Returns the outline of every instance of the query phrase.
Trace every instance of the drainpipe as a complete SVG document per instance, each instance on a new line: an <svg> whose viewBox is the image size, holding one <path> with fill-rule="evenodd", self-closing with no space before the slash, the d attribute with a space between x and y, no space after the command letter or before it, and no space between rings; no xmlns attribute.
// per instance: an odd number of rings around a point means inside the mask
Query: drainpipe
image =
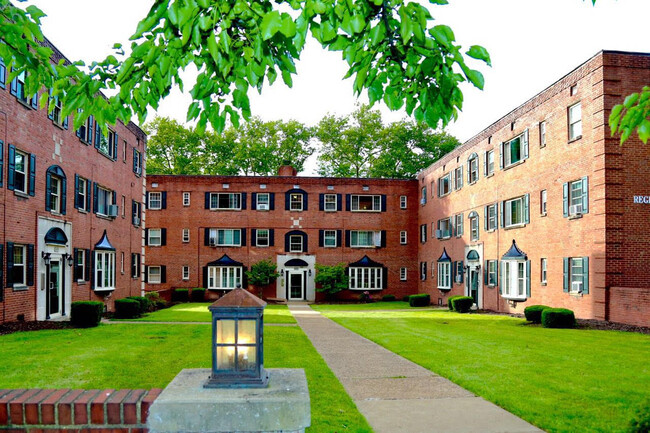
<svg viewBox="0 0 650 433"><path fill-rule="evenodd" d="M3 236L6 235L6 207L7 187L3 188L3 196L4 196L2 213L3 211ZM0 114L4 115L5 124L4 135L4 141L6 147L7 145L8 117L6 112L0 110ZM6 296L3 296L2 322L6 321ZM0 280L0 283L3 287L2 289L4 294L4 282L4 281ZM2 176L2 173L0 173L0 176ZM3 152L4 154L4 147Z"/></svg>

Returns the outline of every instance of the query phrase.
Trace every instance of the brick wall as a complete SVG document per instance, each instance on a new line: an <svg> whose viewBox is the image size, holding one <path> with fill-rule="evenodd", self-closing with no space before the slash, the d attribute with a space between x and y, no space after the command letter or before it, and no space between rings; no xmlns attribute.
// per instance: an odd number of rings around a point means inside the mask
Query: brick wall
<svg viewBox="0 0 650 433"><path fill-rule="evenodd" d="M146 423L149 408L162 389L142 390L119 390L21 389L0 389L0 431L33 433L40 432L101 432L142 433L147 432Z"/></svg>
<svg viewBox="0 0 650 433"><path fill-rule="evenodd" d="M637 287L611 287L609 290L609 313L608 320L615 322L641 326L650 327L650 314L648 314L648 305L650 305L650 288L646 287L641 288Z"/></svg>

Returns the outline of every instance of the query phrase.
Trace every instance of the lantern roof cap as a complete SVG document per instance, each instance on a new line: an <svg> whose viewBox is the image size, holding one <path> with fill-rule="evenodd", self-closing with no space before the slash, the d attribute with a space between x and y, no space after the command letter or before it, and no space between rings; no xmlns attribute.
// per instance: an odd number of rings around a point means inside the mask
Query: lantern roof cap
<svg viewBox="0 0 650 433"><path fill-rule="evenodd" d="M266 308L267 303L253 294L242 288L237 288L232 290L209 306L209 309L224 308Z"/></svg>

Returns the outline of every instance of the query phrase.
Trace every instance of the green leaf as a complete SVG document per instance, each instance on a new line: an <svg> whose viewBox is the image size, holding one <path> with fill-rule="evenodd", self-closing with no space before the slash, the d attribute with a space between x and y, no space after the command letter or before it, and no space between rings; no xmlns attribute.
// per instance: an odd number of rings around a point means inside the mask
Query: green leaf
<svg viewBox="0 0 650 433"><path fill-rule="evenodd" d="M430 35L434 37L438 43L442 44L445 48L450 48L455 39L454 33L451 28L445 25L438 25L429 30Z"/></svg>
<svg viewBox="0 0 650 433"><path fill-rule="evenodd" d="M285 13L282 19L282 25L280 31L285 37L292 38L296 33L296 25L290 15Z"/></svg>
<svg viewBox="0 0 650 433"><path fill-rule="evenodd" d="M646 118L641 124L638 128L637 130L639 137L643 142L645 144L647 144L647 142L650 137L650 122Z"/></svg>
<svg viewBox="0 0 650 433"><path fill-rule="evenodd" d="M350 24L354 33L361 33L363 30L366 24L364 17L358 14L354 14L350 21Z"/></svg>
<svg viewBox="0 0 650 433"><path fill-rule="evenodd" d="M476 87L481 90L483 90L484 84L484 78L482 73L476 70L470 69L468 68L464 70L466 76L472 84Z"/></svg>
<svg viewBox="0 0 650 433"><path fill-rule="evenodd" d="M487 50L481 46L477 45L473 45L466 53L469 57L480 60L484 61L488 66L491 66L491 62L489 54Z"/></svg>
<svg viewBox="0 0 650 433"><path fill-rule="evenodd" d="M638 93L634 93L629 95L625 98L624 104L623 104L625 108L631 108L639 99L639 95Z"/></svg>
<svg viewBox="0 0 650 433"><path fill-rule="evenodd" d="M265 14L260 25L260 31L261 29L263 39L267 40L273 37L282 27L282 19L279 12L274 10Z"/></svg>

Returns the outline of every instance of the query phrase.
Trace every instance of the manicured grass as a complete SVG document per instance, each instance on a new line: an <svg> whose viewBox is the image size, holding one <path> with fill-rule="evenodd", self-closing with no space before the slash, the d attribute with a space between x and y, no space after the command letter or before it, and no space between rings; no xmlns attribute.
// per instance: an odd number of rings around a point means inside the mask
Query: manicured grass
<svg viewBox="0 0 650 433"><path fill-rule="evenodd" d="M338 323L443 376L549 432L619 432L625 430L636 409L650 393L650 335L609 331L546 329L536 325L529 325L522 319L503 316L476 314L461 314L438 310L393 312L383 311L347 312L339 311L338 306L320 306L319 310Z"/></svg>
<svg viewBox="0 0 650 433"><path fill-rule="evenodd" d="M1 357L0 368L0 388L29 388L33 387L52 388L143 388L164 387L183 368L210 368L210 326L110 324L91 329L27 332L0 336ZM304 368L309 385L312 413L312 427L307 431L328 433L338 431L365 432L371 429L341 385L299 327L265 327L265 368Z"/></svg>
<svg viewBox="0 0 650 433"><path fill-rule="evenodd" d="M416 309L410 306L408 302L396 301L391 302L356 303L354 304L312 304L311 307L315 310L323 312L328 311L357 311L380 310Z"/></svg>
<svg viewBox="0 0 650 433"><path fill-rule="evenodd" d="M141 321L168 322L211 322L211 314L207 308L212 303L185 303L180 304L148 314L141 318L133 320ZM289 311L286 305L268 305L264 310L264 323L284 323L286 324L297 323Z"/></svg>

